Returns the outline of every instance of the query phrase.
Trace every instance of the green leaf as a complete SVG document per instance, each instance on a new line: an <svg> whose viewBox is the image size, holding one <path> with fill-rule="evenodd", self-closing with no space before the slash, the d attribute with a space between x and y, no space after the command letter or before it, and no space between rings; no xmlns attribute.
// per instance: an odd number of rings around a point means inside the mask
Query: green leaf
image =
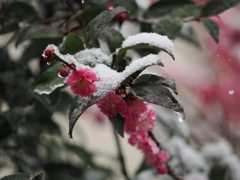
<svg viewBox="0 0 240 180"><path fill-rule="evenodd" d="M212 20L207 18L202 18L201 21L204 27L214 40L217 44L219 41L218 36L219 38L219 28L217 24L218 23L214 23L216 22Z"/></svg>
<svg viewBox="0 0 240 180"><path fill-rule="evenodd" d="M17 1L10 3L6 8L2 14L4 14L4 18L3 16L2 18L7 21L11 20L18 21L25 21L32 22L40 20L40 19L34 8L26 3L24 2Z"/></svg>
<svg viewBox="0 0 240 180"><path fill-rule="evenodd" d="M170 13L167 15L174 19L181 21L182 21L183 18L192 18L198 16L199 16L199 15L201 11L202 7L201 5L191 4L186 4L182 6Z"/></svg>
<svg viewBox="0 0 240 180"><path fill-rule="evenodd" d="M57 107L61 99L62 95L60 91L58 90L50 94L38 94L33 92L32 94L34 98L35 98L44 105L46 109L47 109L51 112L53 112Z"/></svg>
<svg viewBox="0 0 240 180"><path fill-rule="evenodd" d="M236 5L240 2L239 0L212 0L208 2L203 8L201 12L201 16L204 17L214 15L216 15Z"/></svg>
<svg viewBox="0 0 240 180"><path fill-rule="evenodd" d="M9 110L3 113L4 120L5 118L9 123L11 126L12 130L16 130L21 122L23 121L24 113L23 109L18 108L14 108L14 109Z"/></svg>
<svg viewBox="0 0 240 180"><path fill-rule="evenodd" d="M29 180L31 176L27 174L21 173L17 173L19 174L14 174L6 176L5 176L2 178L0 180Z"/></svg>
<svg viewBox="0 0 240 180"><path fill-rule="evenodd" d="M101 32L100 37L102 37L105 42L107 43L111 53L115 52L117 48L121 47L122 42L124 39L121 33L120 32L115 30L111 28L106 28Z"/></svg>
<svg viewBox="0 0 240 180"><path fill-rule="evenodd" d="M72 54L72 55L82 50L84 50L84 45L82 40L77 34L71 33L70 33L63 42L60 48L60 52L63 54Z"/></svg>
<svg viewBox="0 0 240 180"><path fill-rule="evenodd" d="M31 179L32 180L43 180L44 178L44 173L42 172L40 173Z"/></svg>
<svg viewBox="0 0 240 180"><path fill-rule="evenodd" d="M63 68L61 67L63 66L59 63L52 66L52 67L48 69L43 73L42 74L39 78L36 84L33 89L33 92L35 92L39 94L49 94L56 89L60 87L64 86L64 78L62 78L58 77L59 69Z"/></svg>
<svg viewBox="0 0 240 180"><path fill-rule="evenodd" d="M113 117L109 117L109 118L113 125L117 133L123 138L124 138L124 124L125 120L121 115L117 114L117 115Z"/></svg>
<svg viewBox="0 0 240 180"><path fill-rule="evenodd" d="M43 25L32 24L26 27L21 29L14 34L9 41L8 44L11 42L16 41L15 43L16 47L21 43L26 40L38 39L49 38L55 38L62 37L62 35L55 29L49 26Z"/></svg>
<svg viewBox="0 0 240 180"><path fill-rule="evenodd" d="M147 12L147 16L156 17L162 16L163 15L168 14L172 11L179 8L179 7L183 6L187 4L191 4L193 3L187 0L162 0L160 1L159 1L150 6Z"/></svg>
<svg viewBox="0 0 240 180"><path fill-rule="evenodd" d="M122 12L126 12L127 10L125 8L121 7L115 7L117 8L110 9L103 12L92 20L88 25L86 28L86 31L84 39L87 46L89 43L95 36L97 34L113 19L116 15Z"/></svg>
<svg viewBox="0 0 240 180"><path fill-rule="evenodd" d="M4 118L5 117L0 116L0 140L4 139L5 138L9 135L11 134L12 130L10 123Z"/></svg>
<svg viewBox="0 0 240 180"><path fill-rule="evenodd" d="M166 88L166 86L171 88L176 92L175 88L175 84L172 80L168 80L156 75L142 75L135 80L130 88L130 91L137 97L141 100L147 102L155 104L172 110L178 114L182 114L183 117L184 115L184 110L172 94L169 89Z"/></svg>
<svg viewBox="0 0 240 180"><path fill-rule="evenodd" d="M227 167L225 166L220 165L216 165L212 167L209 174L209 179L214 180L225 180L226 175L227 171Z"/></svg>
<svg viewBox="0 0 240 180"><path fill-rule="evenodd" d="M138 7L135 1L133 0L113 0L110 2L113 2L116 6L120 6L124 7L128 10L129 10L131 14L135 14L138 10Z"/></svg>
<svg viewBox="0 0 240 180"><path fill-rule="evenodd" d="M28 62L31 58L38 57L39 57L40 59L41 55L48 44L52 44L57 45L62 42L60 38L52 38L50 39L37 39L32 41L25 49L21 57L18 62L17 62L20 66Z"/></svg>
<svg viewBox="0 0 240 180"><path fill-rule="evenodd" d="M13 23L9 23L2 26L1 26L0 30L0 34L3 34L18 30L19 28L18 23L14 22Z"/></svg>
<svg viewBox="0 0 240 180"><path fill-rule="evenodd" d="M175 39L178 35L181 30L182 26L182 23L179 21L169 17L165 18L157 23L158 24L153 25L152 30L153 28L153 32L155 32L159 34L168 36L168 38L173 39Z"/></svg>

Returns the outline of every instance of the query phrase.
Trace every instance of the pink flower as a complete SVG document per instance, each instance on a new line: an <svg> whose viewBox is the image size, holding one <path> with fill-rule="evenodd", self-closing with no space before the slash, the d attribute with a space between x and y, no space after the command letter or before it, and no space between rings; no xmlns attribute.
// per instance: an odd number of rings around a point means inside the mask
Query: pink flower
<svg viewBox="0 0 240 180"><path fill-rule="evenodd" d="M120 115L125 116L127 112L127 105L125 101L123 99L123 95L117 95L116 96L115 91L111 91L104 99L97 103L98 106L101 110L101 112L108 116L110 116L112 117L117 115L117 113L122 114Z"/></svg>
<svg viewBox="0 0 240 180"><path fill-rule="evenodd" d="M137 98L133 96L134 100L126 101L128 110L128 112L127 116L130 118L135 119L139 118L140 115L147 110L147 104Z"/></svg>
<svg viewBox="0 0 240 180"><path fill-rule="evenodd" d="M146 158L148 163L156 168L160 174L164 174L167 172L167 168L165 164L165 163L169 157L167 153L163 151L161 151L154 141L145 133L144 133L135 132L130 134L129 143L132 145L136 145L144 154Z"/></svg>
<svg viewBox="0 0 240 180"><path fill-rule="evenodd" d="M136 132L147 132L152 130L156 121L156 114L155 110L151 105L147 105L147 109L141 113L137 119L132 118L127 116L125 119L125 130L127 133Z"/></svg>
<svg viewBox="0 0 240 180"><path fill-rule="evenodd" d="M93 71L89 68L83 68L85 69L81 69L74 71L73 70L66 80L66 83L72 87L70 88L72 92L79 95L84 98L88 97L88 96L97 91L96 85L94 83L95 81L99 81L100 80Z"/></svg>

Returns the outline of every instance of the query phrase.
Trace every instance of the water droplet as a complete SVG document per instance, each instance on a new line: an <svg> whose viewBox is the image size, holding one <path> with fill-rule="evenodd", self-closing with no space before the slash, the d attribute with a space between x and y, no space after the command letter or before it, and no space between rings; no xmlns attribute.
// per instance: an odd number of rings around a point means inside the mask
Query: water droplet
<svg viewBox="0 0 240 180"><path fill-rule="evenodd" d="M80 1L82 2L83 5L85 2L85 0Z"/></svg>
<svg viewBox="0 0 240 180"><path fill-rule="evenodd" d="M217 55L217 57L220 57L220 55Z"/></svg>
<svg viewBox="0 0 240 180"><path fill-rule="evenodd" d="M184 122L185 116L183 113L175 112L176 113L178 117L178 121L180 122Z"/></svg>
<svg viewBox="0 0 240 180"><path fill-rule="evenodd" d="M52 63L48 62L47 61L47 65L50 65Z"/></svg>
<svg viewBox="0 0 240 180"><path fill-rule="evenodd" d="M229 90L229 94L232 95L234 94L234 90Z"/></svg>

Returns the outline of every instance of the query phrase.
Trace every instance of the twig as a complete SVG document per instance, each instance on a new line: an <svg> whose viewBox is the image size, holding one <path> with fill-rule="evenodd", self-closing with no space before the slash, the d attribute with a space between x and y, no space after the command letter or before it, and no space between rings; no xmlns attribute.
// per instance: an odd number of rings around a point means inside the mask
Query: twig
<svg viewBox="0 0 240 180"><path fill-rule="evenodd" d="M58 58L56 60L61 62L66 65L70 68L75 71L76 69L76 68L64 60L60 58L60 57L55 54L55 56Z"/></svg>
<svg viewBox="0 0 240 180"><path fill-rule="evenodd" d="M113 132L115 139L117 147L118 153L118 157L121 165L121 169L122 173L124 176L126 180L130 180L130 179L126 170L125 163L121 148L119 138L114 128L113 127Z"/></svg>
<svg viewBox="0 0 240 180"><path fill-rule="evenodd" d="M168 175L172 177L176 180L183 180L183 178L175 173L171 168L169 164L167 163L166 163L168 171ZM161 149L161 145L156 139L153 133L152 132L148 132L149 137L150 136L160 149Z"/></svg>

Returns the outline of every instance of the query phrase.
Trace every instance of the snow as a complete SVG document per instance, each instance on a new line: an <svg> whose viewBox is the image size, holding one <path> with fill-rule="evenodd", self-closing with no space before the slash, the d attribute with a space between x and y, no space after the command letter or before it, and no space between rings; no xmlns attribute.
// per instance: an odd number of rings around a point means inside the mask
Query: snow
<svg viewBox="0 0 240 180"><path fill-rule="evenodd" d="M229 90L229 94L232 95L234 94L234 90Z"/></svg>
<svg viewBox="0 0 240 180"><path fill-rule="evenodd" d="M79 63L93 67L97 65L96 64L100 63L110 65L112 61L112 58L109 56L105 54L100 50L102 49L97 48L94 48L90 49L86 49L75 54L74 56L75 58Z"/></svg>
<svg viewBox="0 0 240 180"><path fill-rule="evenodd" d="M228 155L232 154L232 149L230 145L226 140L222 139L216 143L208 143L203 146L202 151L203 155L208 159L214 160L217 159L219 160L225 156Z"/></svg>
<svg viewBox="0 0 240 180"><path fill-rule="evenodd" d="M53 91L59 87L65 86L63 85L66 83L60 83L58 84L45 86L41 87L38 85L36 89L35 88L33 92L35 92L41 95L42 94L49 94Z"/></svg>
<svg viewBox="0 0 240 180"><path fill-rule="evenodd" d="M240 178L240 162L239 158L235 155L231 154L233 155L229 155L223 158L225 159L222 160L222 164L228 166L229 177L230 176L231 178L229 179L235 180L239 180Z"/></svg>
<svg viewBox="0 0 240 180"><path fill-rule="evenodd" d="M126 67L126 68L122 73L123 78L125 79L133 73L137 71L145 68L152 65L160 65L164 66L163 65L160 60L158 56L153 54L150 54L142 58L134 60L130 65Z"/></svg>
<svg viewBox="0 0 240 180"><path fill-rule="evenodd" d="M103 64L97 64L93 69L100 78L100 81L95 82L95 84L97 87L98 91L95 93L92 94L95 96L104 96L106 95L117 87L121 82L123 80L121 74L116 71Z"/></svg>
<svg viewBox="0 0 240 180"><path fill-rule="evenodd" d="M190 172L202 171L206 172L208 171L208 167L207 163L201 154L190 146L182 139L176 136L172 138L164 145L171 157L179 158L179 164L182 164L184 168L185 171Z"/></svg>
<svg viewBox="0 0 240 180"><path fill-rule="evenodd" d="M142 43L148 44L151 46L157 47L164 50L170 54L171 55L173 54L173 50L174 46L173 42L166 36L162 36L156 33L141 33L131 36L129 36L122 44L122 48L124 48L136 45Z"/></svg>

